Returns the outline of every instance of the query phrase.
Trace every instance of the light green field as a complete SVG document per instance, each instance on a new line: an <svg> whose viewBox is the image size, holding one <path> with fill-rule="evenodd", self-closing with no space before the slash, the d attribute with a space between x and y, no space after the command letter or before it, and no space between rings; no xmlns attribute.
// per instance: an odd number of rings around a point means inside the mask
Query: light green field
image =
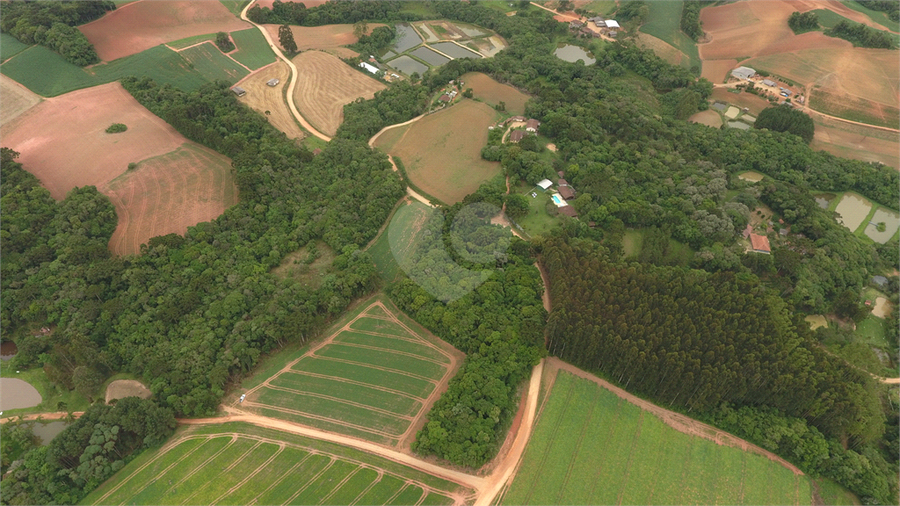
<svg viewBox="0 0 900 506"><path fill-rule="evenodd" d="M32 46L21 42L12 36L6 33L0 33L0 62L5 61L15 55Z"/></svg>
<svg viewBox="0 0 900 506"><path fill-rule="evenodd" d="M852 26L859 24L857 22L844 17L828 9L818 9L811 11L817 15L819 25L824 29L830 29L842 21L845 21ZM900 35L884 30L880 30L887 34L892 39L895 46L900 44Z"/></svg>
<svg viewBox="0 0 900 506"><path fill-rule="evenodd" d="M253 410L265 416L282 419L389 445L395 445L426 407L426 400L440 381L452 373L452 350L403 316L385 298L377 298L365 302L346 319L340 322L328 332L325 344L311 352L305 349L294 353L293 360L274 371L270 367L245 384L247 396L241 407Z"/></svg>
<svg viewBox="0 0 900 506"><path fill-rule="evenodd" d="M862 504L855 495L833 481L826 478L820 478L815 481L818 486L818 492L824 503L831 506L856 506Z"/></svg>
<svg viewBox="0 0 900 506"><path fill-rule="evenodd" d="M81 504L320 504L330 505L351 504L414 504L421 500L426 504L453 504L453 495L473 493L455 484L375 456L341 446L241 423L229 423L180 431L170 443L158 450L145 452L85 498Z"/></svg>
<svg viewBox="0 0 900 506"><path fill-rule="evenodd" d="M208 42L190 48L185 50L180 53L190 65L192 69L196 70L202 75L210 81L217 80L224 80L231 83L235 83L248 74L248 71L223 54L214 44Z"/></svg>
<svg viewBox="0 0 900 506"><path fill-rule="evenodd" d="M683 61L688 68L695 67L701 69L701 62L696 43L681 31L680 24L683 1L666 1L664 2L651 2L647 4L650 8L649 16L641 27L640 31L656 37L678 49L687 57Z"/></svg>
<svg viewBox="0 0 900 506"><path fill-rule="evenodd" d="M676 431L655 416L622 399L591 381L560 371L538 419L519 471L509 489L502 499L502 504L771 504L810 505L811 501L810 481L761 456Z"/></svg>
<svg viewBox="0 0 900 506"><path fill-rule="evenodd" d="M249 1L250 0L219 0L225 7L237 17L240 17L240 13Z"/></svg>
<svg viewBox="0 0 900 506"><path fill-rule="evenodd" d="M867 15L873 21L895 32L900 31L900 23L891 20L885 12L869 9L859 2L850 0L845 0L840 2L852 9Z"/></svg>
<svg viewBox="0 0 900 506"><path fill-rule="evenodd" d="M368 250L372 256L380 276L387 282L394 281L401 271L398 260L403 262L404 258L395 258L395 252L403 257L412 253L416 235L420 230L429 214L429 207L417 201L414 201L407 205L401 205L394 214L388 227L384 229L378 238Z"/></svg>
<svg viewBox="0 0 900 506"><path fill-rule="evenodd" d="M231 36L238 50L229 55L239 62L254 70L275 62L276 56L269 46L261 32L256 28L252 28L245 30L231 32Z"/></svg>

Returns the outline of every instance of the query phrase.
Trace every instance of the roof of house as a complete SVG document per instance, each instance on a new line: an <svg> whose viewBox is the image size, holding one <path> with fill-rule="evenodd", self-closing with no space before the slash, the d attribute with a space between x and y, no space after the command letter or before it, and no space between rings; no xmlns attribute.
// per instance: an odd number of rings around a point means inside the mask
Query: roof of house
<svg viewBox="0 0 900 506"><path fill-rule="evenodd" d="M751 244L754 251L763 252L767 253L771 252L769 241L767 237L765 236L751 233L750 236Z"/></svg>
<svg viewBox="0 0 900 506"><path fill-rule="evenodd" d="M757 71L748 67L742 66L737 68L736 68L731 71L731 75L740 79L749 79L755 75Z"/></svg>
<svg viewBox="0 0 900 506"><path fill-rule="evenodd" d="M884 276L877 275L872 277L872 281L876 284L880 286L886 284L888 280L885 276Z"/></svg>
<svg viewBox="0 0 900 506"><path fill-rule="evenodd" d="M576 210L575 210L573 206L566 206L558 208L559 213L573 218L578 216L578 214Z"/></svg>
<svg viewBox="0 0 900 506"><path fill-rule="evenodd" d="M560 178L557 183L558 186L569 186L568 182L564 179Z"/></svg>
<svg viewBox="0 0 900 506"><path fill-rule="evenodd" d="M613 20L606 20L606 23L607 27L612 28L620 28L620 26L617 21Z"/></svg>
<svg viewBox="0 0 900 506"><path fill-rule="evenodd" d="M525 132L521 130L515 130L510 133L509 140L511 142L517 143L517 142L521 141L525 134Z"/></svg>
<svg viewBox="0 0 900 506"><path fill-rule="evenodd" d="M742 234L744 238L748 238L752 232L752 225L748 224L745 228Z"/></svg>
<svg viewBox="0 0 900 506"><path fill-rule="evenodd" d="M566 200L569 200L575 197L575 192L571 187L567 186L561 186L557 189L561 197Z"/></svg>
<svg viewBox="0 0 900 506"><path fill-rule="evenodd" d="M543 179L537 183L537 187L538 186L544 190L548 189L552 184L552 182L548 179Z"/></svg>
<svg viewBox="0 0 900 506"><path fill-rule="evenodd" d="M526 121L526 128L532 128L537 129L540 125L541 124L538 120L531 118Z"/></svg>
<svg viewBox="0 0 900 506"><path fill-rule="evenodd" d="M439 97L439 99L440 101L445 102L449 102L451 99L450 95L444 94Z"/></svg>

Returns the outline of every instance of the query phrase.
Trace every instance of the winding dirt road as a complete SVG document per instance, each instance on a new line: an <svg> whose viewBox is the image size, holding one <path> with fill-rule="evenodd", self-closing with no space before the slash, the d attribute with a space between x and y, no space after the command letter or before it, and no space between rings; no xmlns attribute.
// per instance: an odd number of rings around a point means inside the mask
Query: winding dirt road
<svg viewBox="0 0 900 506"><path fill-rule="evenodd" d="M405 126L415 122L426 116L428 114L423 114L405 122L387 126L382 129L369 139L368 144L370 148L374 148L375 141L385 132L392 129ZM411 197L422 203L434 208L434 207L438 207L425 197L414 190L407 184L407 194ZM399 171L392 157L388 154L388 158L395 172Z"/></svg>

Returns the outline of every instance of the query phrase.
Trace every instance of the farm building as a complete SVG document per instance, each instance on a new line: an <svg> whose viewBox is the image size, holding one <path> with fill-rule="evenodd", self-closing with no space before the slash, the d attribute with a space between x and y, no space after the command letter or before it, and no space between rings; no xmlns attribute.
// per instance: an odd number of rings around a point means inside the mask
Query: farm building
<svg viewBox="0 0 900 506"><path fill-rule="evenodd" d="M240 97L245 95L246 94L246 90L240 87L236 86L232 88L232 90L236 95Z"/></svg>
<svg viewBox="0 0 900 506"><path fill-rule="evenodd" d="M566 200L571 200L575 198L575 193L573 189L569 186L561 186L557 189L561 197Z"/></svg>
<svg viewBox="0 0 900 506"><path fill-rule="evenodd" d="M576 20L572 20L569 25L570 29L578 29L585 25L580 21Z"/></svg>
<svg viewBox="0 0 900 506"><path fill-rule="evenodd" d="M557 185L560 186L569 186L568 182L564 179L562 177L562 171L561 171L557 173L560 174L561 178L558 180Z"/></svg>
<svg viewBox="0 0 900 506"><path fill-rule="evenodd" d="M552 187L552 182L548 179L543 179L537 183L537 186L541 188L543 190L547 190L551 185Z"/></svg>
<svg viewBox="0 0 900 506"><path fill-rule="evenodd" d="M560 214L574 218L575 218L579 215L573 206L566 206L558 208Z"/></svg>
<svg viewBox="0 0 900 506"><path fill-rule="evenodd" d="M772 87L776 86L776 82L773 81L769 79L764 79L762 82L764 85Z"/></svg>
<svg viewBox="0 0 900 506"><path fill-rule="evenodd" d="M445 103L450 102L451 98L449 95L445 94L444 94L439 97L439 101Z"/></svg>
<svg viewBox="0 0 900 506"><path fill-rule="evenodd" d="M517 143L523 139L525 135L525 131L519 130L515 130L510 133L509 140L509 142L516 143Z"/></svg>
<svg viewBox="0 0 900 506"><path fill-rule="evenodd" d="M539 121L535 119L528 119L526 122L526 129L528 132L532 132L536 133L540 125L540 121Z"/></svg>
<svg viewBox="0 0 900 506"><path fill-rule="evenodd" d="M606 20L605 23L606 23L606 27L612 29L619 29L620 25L614 20Z"/></svg>
<svg viewBox="0 0 900 506"><path fill-rule="evenodd" d="M731 75L736 78L744 80L748 80L756 75L756 71L752 68L741 66L731 71Z"/></svg>
<svg viewBox="0 0 900 506"><path fill-rule="evenodd" d="M373 74L376 74L379 70L378 68L365 62L360 62L358 66L362 68Z"/></svg>
<svg viewBox="0 0 900 506"><path fill-rule="evenodd" d="M268 80L266 84L271 87L273 87L279 84L280 80L276 78L275 78Z"/></svg>
<svg viewBox="0 0 900 506"><path fill-rule="evenodd" d="M767 254L771 253L769 241L767 237L765 236L751 233L750 236L751 244L753 251Z"/></svg>

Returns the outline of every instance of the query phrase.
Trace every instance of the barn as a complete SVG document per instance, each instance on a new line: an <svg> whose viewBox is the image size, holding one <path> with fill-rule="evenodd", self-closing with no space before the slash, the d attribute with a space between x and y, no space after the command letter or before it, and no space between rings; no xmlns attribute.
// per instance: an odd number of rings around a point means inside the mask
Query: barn
<svg viewBox="0 0 900 506"><path fill-rule="evenodd" d="M231 88L232 90L236 95L240 97L245 95L246 94L246 90L238 86L234 86L236 87Z"/></svg>
<svg viewBox="0 0 900 506"><path fill-rule="evenodd" d="M731 75L736 78L744 80L749 80L756 75L756 71L748 67L742 66L732 70Z"/></svg>

